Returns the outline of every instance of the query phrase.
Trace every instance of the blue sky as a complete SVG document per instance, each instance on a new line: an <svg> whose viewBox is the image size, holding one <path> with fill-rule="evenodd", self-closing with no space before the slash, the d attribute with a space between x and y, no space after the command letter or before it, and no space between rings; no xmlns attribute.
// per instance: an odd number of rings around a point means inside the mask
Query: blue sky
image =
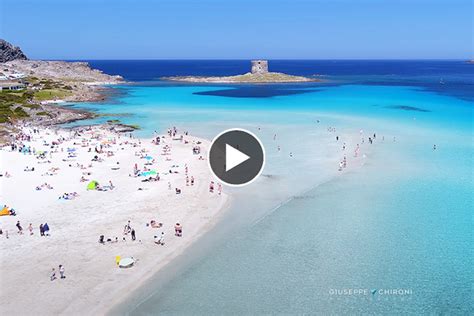
<svg viewBox="0 0 474 316"><path fill-rule="evenodd" d="M374 58L397 59L460 59L473 58L473 0L239 0L81 0L0 0L0 37L20 46L30 58L45 59L194 59L210 58L231 59L265 58L272 59L370 59Z"/></svg>

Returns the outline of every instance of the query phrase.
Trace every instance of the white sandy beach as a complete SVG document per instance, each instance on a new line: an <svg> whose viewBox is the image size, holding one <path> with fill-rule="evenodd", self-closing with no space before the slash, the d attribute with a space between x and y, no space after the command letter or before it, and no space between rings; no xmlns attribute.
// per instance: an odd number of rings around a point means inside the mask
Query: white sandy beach
<svg viewBox="0 0 474 316"><path fill-rule="evenodd" d="M118 135L97 126L78 132L66 130L40 129L38 133L33 133L33 129L24 127L24 134L33 138L16 140L32 153L20 153L18 148L4 147L0 152L0 204L15 208L17 216L0 216L0 227L3 233L0 237L2 271L0 277L2 286L0 294L3 303L0 308L1 314L103 314L128 297L164 266L182 253L202 235L211 229L229 205L231 198L226 192L219 194L217 182L213 193L209 192L209 183L214 180L208 168L206 157L209 141L178 133L175 137L161 134L159 146L149 139L130 138L129 134ZM327 169L332 176L340 175L364 163L363 154L355 155L356 144L362 135L341 135L347 143L347 149L343 150L341 141L326 145L322 153L331 156L320 167ZM150 182L141 181L155 175L133 177L135 163L140 171L153 170L158 172L161 180ZM139 259L132 268L122 269L116 265L116 256ZM107 191L87 190L90 180L95 180ZM124 235L124 227L129 223L136 232L136 240L132 241L130 234ZM46 223L50 228L50 236L40 236L39 225ZM178 222L183 225L183 237L175 237L174 226ZM165 232L165 246L155 244L153 236L159 236ZM151 220L164 224L160 229L147 226ZM75 192L79 195L69 200L61 198L63 194ZM195 177L194 185L186 185L186 165L188 169L188 178ZM60 279L58 267L64 264L66 279ZM340 167L346 155L351 167ZM50 281L52 267L56 269L57 279ZM336 135L331 127L327 129L331 139ZM18 234L17 221L21 223L23 234ZM200 146L200 154L192 153L195 146ZM99 243L99 235L104 235L105 244ZM33 227L33 236L28 229L30 222ZM175 188L182 189L181 194L175 194ZM294 159L284 154L283 160ZM33 172L24 169L35 167ZM103 161L93 161L94 156ZM110 180L114 188L110 189Z"/></svg>
<svg viewBox="0 0 474 316"><path fill-rule="evenodd" d="M102 313L139 286L149 277L172 259L180 254L215 223L216 219L229 202L227 194L209 193L209 184L212 179L206 161L198 158L207 154L208 141L185 135L183 141L168 136L161 138L161 145L152 144L151 139L142 141L95 128L73 138L73 131L41 130L39 134L33 134L31 128L25 128L24 132L34 137L29 141L21 141L36 154L12 152L10 147L4 147L0 152L1 172L0 183L0 204L15 208L17 216L0 216L0 227L4 233L0 236L1 266L0 314L93 314ZM160 181L143 183L144 176L132 177L135 162L140 170L146 167L159 173ZM105 191L87 190L88 181L80 182L82 175L89 180L97 180L101 186L108 186L111 180L115 188ZM116 265L116 256L139 259L132 268L122 269ZM132 242L130 234L124 235L124 227L128 221L136 233L136 240ZM39 224L49 223L50 236L40 236ZM183 237L175 237L174 226L177 221L183 225ZM165 246L154 244L154 236L165 233ZM194 185L186 186L185 164L188 168L188 176L195 179ZM63 194L77 192L78 196L71 200L59 199ZM113 241L118 237L118 242L98 243L100 234ZM164 224L162 228L146 227L151 220ZM65 268L65 279L59 278L58 267L61 263ZM57 279L50 281L51 268L56 268ZM192 146L200 146L201 154L193 154ZM34 188L46 183L54 188L49 190L45 185L40 191ZM97 154L93 150L103 144L103 153ZM169 155L162 155L165 145L170 147ZM17 221L21 223L23 234L18 234ZM46 151L43 159L36 158L41 151ZM103 162L91 161L96 154ZM51 149L52 142L59 140L60 144ZM27 230L30 223L33 227L33 235ZM34 167L34 171L23 171L27 167ZM175 188L181 188L181 194L175 194ZM149 155L155 160L140 158ZM5 172L12 176L6 178Z"/></svg>

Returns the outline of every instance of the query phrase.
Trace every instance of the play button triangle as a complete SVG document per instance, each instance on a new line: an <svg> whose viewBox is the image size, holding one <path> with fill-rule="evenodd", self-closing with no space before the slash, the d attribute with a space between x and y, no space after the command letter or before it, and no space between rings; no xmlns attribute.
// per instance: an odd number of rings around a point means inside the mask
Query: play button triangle
<svg viewBox="0 0 474 316"><path fill-rule="evenodd" d="M225 155L226 167L225 171L227 172L228 171L239 165L249 159L250 159L250 157L242 152L227 144L225 146L225 151L226 151Z"/></svg>

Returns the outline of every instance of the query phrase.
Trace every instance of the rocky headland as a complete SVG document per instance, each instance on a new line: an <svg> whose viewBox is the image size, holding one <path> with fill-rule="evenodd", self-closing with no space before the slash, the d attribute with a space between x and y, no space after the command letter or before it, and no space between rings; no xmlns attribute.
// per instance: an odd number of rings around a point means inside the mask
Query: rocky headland
<svg viewBox="0 0 474 316"><path fill-rule="evenodd" d="M91 68L87 62L80 62L29 60L19 47L14 46L4 40L0 40L0 100L0 137L14 131L17 124L31 122L36 124L49 125L60 124L78 120L93 118L95 114L90 112L74 109L60 105L63 103L68 102L100 101L107 97L108 91L107 85L124 83L122 76L114 76L106 74L99 70ZM124 128L121 126L117 124L117 128Z"/></svg>
<svg viewBox="0 0 474 316"><path fill-rule="evenodd" d="M28 60L27 56L23 53L21 49L2 39L0 39L0 63L2 63L14 60Z"/></svg>

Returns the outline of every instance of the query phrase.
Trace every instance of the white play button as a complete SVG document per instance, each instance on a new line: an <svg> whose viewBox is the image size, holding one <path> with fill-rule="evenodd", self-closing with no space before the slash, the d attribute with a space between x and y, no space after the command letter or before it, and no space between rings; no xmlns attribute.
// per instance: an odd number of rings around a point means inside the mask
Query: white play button
<svg viewBox="0 0 474 316"><path fill-rule="evenodd" d="M208 162L211 170L215 177L224 184L235 187L242 186L249 184L259 176L264 168L265 160L265 152L262 144L258 138L250 132L242 129L235 128L224 131L215 137L209 148Z"/></svg>
<svg viewBox="0 0 474 316"><path fill-rule="evenodd" d="M230 170L244 162L251 158L250 157L242 152L227 144L225 146L225 157L226 165L225 170L226 172Z"/></svg>

